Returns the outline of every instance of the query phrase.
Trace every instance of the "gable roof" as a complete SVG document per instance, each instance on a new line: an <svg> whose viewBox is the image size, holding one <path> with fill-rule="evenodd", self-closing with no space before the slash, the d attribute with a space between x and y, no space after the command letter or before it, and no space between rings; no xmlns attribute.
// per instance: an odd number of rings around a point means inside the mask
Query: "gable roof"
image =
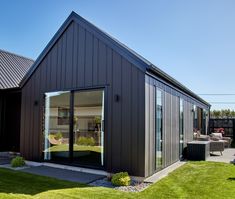
<svg viewBox="0 0 235 199"><path fill-rule="evenodd" d="M19 87L19 85L21 81L32 65L34 61L28 58L5 51L0 49L0 90L7 89L15 88Z"/></svg>
<svg viewBox="0 0 235 199"><path fill-rule="evenodd" d="M177 88L182 90L189 95L193 97L203 103L209 106L211 105L208 103L182 84L164 72L146 59L119 41L103 31L98 28L74 12L72 12L53 37L44 49L37 59L33 65L21 81L20 85L22 88L37 68L38 66L57 41L67 28L73 21L79 23L77 24L81 24L92 33L95 33L97 37L103 41L112 48L144 72L148 71L158 76L159 76L166 81L173 85Z"/></svg>

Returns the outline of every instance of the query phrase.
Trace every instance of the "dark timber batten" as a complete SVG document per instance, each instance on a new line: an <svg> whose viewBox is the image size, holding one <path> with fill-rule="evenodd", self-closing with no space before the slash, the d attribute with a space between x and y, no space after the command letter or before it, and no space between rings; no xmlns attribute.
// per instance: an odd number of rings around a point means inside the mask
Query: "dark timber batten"
<svg viewBox="0 0 235 199"><path fill-rule="evenodd" d="M37 160L42 160L42 152L43 134L41 125L43 122L43 113L44 93L54 91L90 88L95 87L104 87L106 91L107 102L105 105L107 121L105 123L105 169L114 172L122 170L126 170L135 175L144 176L144 102L144 72L137 67L118 53L81 24L76 22L72 22L63 33L58 40L53 46L24 85L22 89L21 138L21 153L26 159ZM114 95L120 96L120 102L115 102ZM36 107L34 101L39 101Z"/></svg>

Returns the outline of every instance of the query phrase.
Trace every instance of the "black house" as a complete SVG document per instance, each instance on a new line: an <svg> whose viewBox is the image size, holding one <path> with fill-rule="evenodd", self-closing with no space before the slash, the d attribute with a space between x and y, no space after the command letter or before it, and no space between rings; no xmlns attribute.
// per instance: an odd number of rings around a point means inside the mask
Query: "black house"
<svg viewBox="0 0 235 199"><path fill-rule="evenodd" d="M142 57L93 25L78 15L73 11L31 67L23 78L17 91L21 93L20 140L20 153L28 160L53 162L61 164L68 164L82 167L97 168L110 172L127 171L134 176L146 177L178 161L187 142L193 140L193 128L200 129L202 133L207 133L207 128L210 105L187 88Z"/></svg>

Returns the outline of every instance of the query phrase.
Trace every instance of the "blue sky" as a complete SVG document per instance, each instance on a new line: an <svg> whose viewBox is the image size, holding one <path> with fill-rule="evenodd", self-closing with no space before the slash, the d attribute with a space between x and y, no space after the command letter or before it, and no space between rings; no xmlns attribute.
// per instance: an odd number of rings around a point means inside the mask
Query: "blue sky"
<svg viewBox="0 0 235 199"><path fill-rule="evenodd" d="M73 10L103 30L107 32L140 54L198 94L205 93L235 93L234 79L235 73L235 11L235 0L199 0L195 1L181 0L149 0L145 1L129 0L110 1L100 0L42 0L38 1L24 0L19 1L15 0L2 0L0 8L0 48L36 59L37 57L64 21ZM235 102L235 95L233 96L204 96L202 97L210 102ZM235 109L235 104L217 105L213 104L212 108L230 108Z"/></svg>

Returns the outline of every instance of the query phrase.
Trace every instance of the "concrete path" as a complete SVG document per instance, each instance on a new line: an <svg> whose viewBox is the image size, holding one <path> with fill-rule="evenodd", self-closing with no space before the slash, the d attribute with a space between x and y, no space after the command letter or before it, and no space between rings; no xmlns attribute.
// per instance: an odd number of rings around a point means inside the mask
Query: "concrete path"
<svg viewBox="0 0 235 199"><path fill-rule="evenodd" d="M24 172L38 175L56 178L59 179L64 180L81 183L85 183L87 184L99 179L106 177L102 175L99 175L74 171L63 169L56 168L45 166L34 166L36 167L32 167L20 170L22 172Z"/></svg>
<svg viewBox="0 0 235 199"><path fill-rule="evenodd" d="M0 158L0 165L10 164L10 160L11 161L9 158Z"/></svg>
<svg viewBox="0 0 235 199"><path fill-rule="evenodd" d="M11 160L9 152L0 152L0 165L9 164L10 164Z"/></svg>
<svg viewBox="0 0 235 199"><path fill-rule="evenodd" d="M230 163L234 163L235 155L234 157L235 153L235 148L227 148L229 149L225 149L222 156L220 153L221 152L215 152L206 160L208 161L221 162Z"/></svg>
<svg viewBox="0 0 235 199"><path fill-rule="evenodd" d="M171 172L178 168L186 163L186 162L179 161L175 163L164 169L160 171L145 179L144 182L154 183L165 177Z"/></svg>

